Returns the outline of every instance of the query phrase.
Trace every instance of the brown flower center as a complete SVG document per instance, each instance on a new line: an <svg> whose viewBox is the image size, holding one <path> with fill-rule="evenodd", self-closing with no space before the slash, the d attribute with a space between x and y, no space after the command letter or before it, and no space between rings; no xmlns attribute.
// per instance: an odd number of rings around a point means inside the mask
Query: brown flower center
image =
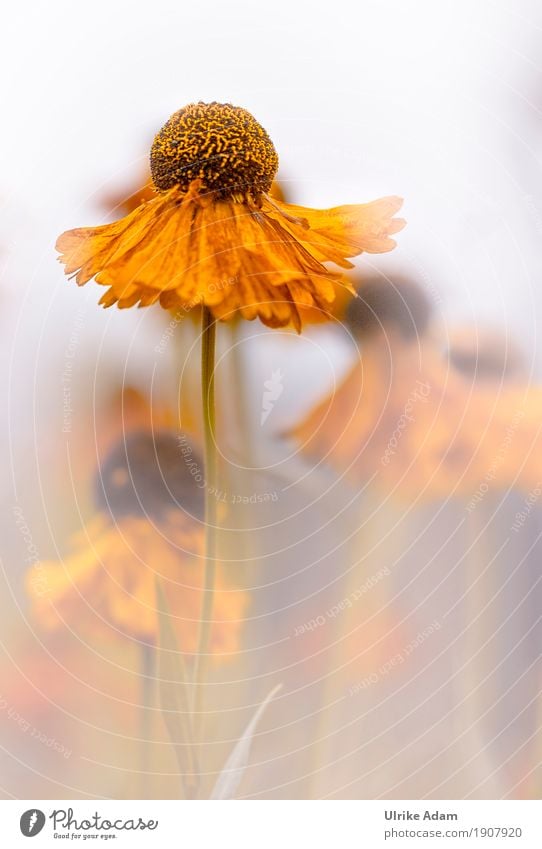
<svg viewBox="0 0 542 849"><path fill-rule="evenodd" d="M202 465L186 435L167 429L149 431L136 430L115 443L97 472L94 484L96 506L116 519L126 516L145 516L160 519L170 510L184 511L190 516L200 520L203 516L204 492L196 480L192 469Z"/></svg>
<svg viewBox="0 0 542 849"><path fill-rule="evenodd" d="M269 190L278 167L278 157L273 144L266 131L246 109L227 104L198 102L185 107L173 114L155 137L151 150L150 161L153 182L159 191L165 191L177 185L186 192L193 180L201 179L203 191L213 191L223 198L238 194L256 197Z"/></svg>

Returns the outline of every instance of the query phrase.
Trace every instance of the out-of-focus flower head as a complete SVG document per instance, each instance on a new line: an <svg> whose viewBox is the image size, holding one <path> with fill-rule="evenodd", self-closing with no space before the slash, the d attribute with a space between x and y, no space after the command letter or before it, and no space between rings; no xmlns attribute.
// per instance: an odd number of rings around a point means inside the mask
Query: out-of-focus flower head
<svg viewBox="0 0 542 849"><path fill-rule="evenodd" d="M152 434L147 430L141 429L130 433L113 447L97 473L94 486L95 498L98 509L110 514L118 520L124 517L141 515L157 521L161 520L173 509L178 510L195 520L202 520L204 511L204 488L193 484L192 468L199 468L197 454L193 456L190 465L183 460L182 450L186 448L187 454L193 454L194 449L185 434L165 429L156 430Z"/></svg>
<svg viewBox="0 0 542 849"><path fill-rule="evenodd" d="M99 302L106 306L146 306L158 302L166 309L188 309L205 304L219 320L228 320L238 313L245 319L259 319L269 327L292 326L301 331L300 308L314 307L325 310L334 300L342 276L324 266L327 261L346 268L353 267L348 258L366 251L376 253L390 250L396 245L391 236L404 226L404 221L392 218L403 202L397 197L388 197L363 205L343 206L321 211L282 203L268 194L278 167L278 155L265 129L244 109L227 104L201 102L184 107L172 115L154 139L150 157L152 180L158 194L118 221L98 227L81 228L64 233L56 243L67 274L75 274L79 286L93 278L108 289Z"/></svg>
<svg viewBox="0 0 542 849"><path fill-rule="evenodd" d="M426 330L432 313L431 303L423 289L407 277L394 275L393 279L380 275L361 275L356 271L344 274L344 284L338 292L335 301L325 312L314 308L303 310L303 323L318 324L332 319L346 327L348 331L358 342L377 333L392 333L397 332L406 339L423 334Z"/></svg>
<svg viewBox="0 0 542 849"><path fill-rule="evenodd" d="M361 343L378 333L388 335L396 333L405 341L414 340L424 336L428 328L432 313L432 305L427 295L421 286L408 277L395 275L392 279L382 276L362 279L357 289L357 295L349 301L345 311L345 323L356 340Z"/></svg>
<svg viewBox="0 0 542 849"><path fill-rule="evenodd" d="M369 299L368 295L352 302L349 311L352 330L360 344L359 357L336 391L317 405L291 433L304 454L327 462L358 485L370 479L387 492L402 498L426 500L453 497L470 498L488 479L496 490L510 487L531 488L541 479L542 467L535 457L542 413L542 390L516 384L504 390L490 385L474 384L453 367L426 331L432 314L420 288L403 281ZM531 462L525 463L525 446L531 451Z"/></svg>
<svg viewBox="0 0 542 849"><path fill-rule="evenodd" d="M202 523L205 483L198 453L186 435L173 430L162 429L155 432L142 430L134 432L114 445L96 474L94 489L97 513L72 540L69 553L63 560L37 563L27 574L27 586L36 620L46 629L85 629L103 636L125 636L151 642L156 642L158 631L156 577L162 580L181 650L189 654L195 652L203 582L204 527ZM235 653L247 600L246 593L228 585L219 568L213 626L211 636L211 652L222 656Z"/></svg>
<svg viewBox="0 0 542 849"><path fill-rule="evenodd" d="M355 478L366 473L367 467L376 465L376 458L384 452L391 424L396 421L405 402L402 394L406 386L404 379L407 374L415 389L416 379L420 379L418 336L426 328L430 311L427 299L422 290L412 282L398 284L383 278L360 286L358 297L351 301L346 311L345 324L361 348L351 369L335 391L320 402L291 432L305 454L324 460ZM418 330L414 321L414 316L420 325Z"/></svg>

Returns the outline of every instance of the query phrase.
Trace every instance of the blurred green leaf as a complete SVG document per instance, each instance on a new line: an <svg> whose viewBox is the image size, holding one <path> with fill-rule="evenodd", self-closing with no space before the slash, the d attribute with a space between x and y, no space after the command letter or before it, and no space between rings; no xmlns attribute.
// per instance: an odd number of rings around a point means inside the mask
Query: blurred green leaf
<svg viewBox="0 0 542 849"><path fill-rule="evenodd" d="M268 695L258 708L246 728L243 734L236 744L219 775L212 792L210 798L214 800L233 799L248 764L252 739L258 723L269 704L281 688L282 684L278 684Z"/></svg>
<svg viewBox="0 0 542 849"><path fill-rule="evenodd" d="M179 648L175 631L172 624L166 598L161 581L156 578L156 594L159 625L159 638L157 651L158 661L160 703L165 724L177 759L185 796L187 798L196 798L199 782L199 773L190 706L188 679L183 655Z"/></svg>

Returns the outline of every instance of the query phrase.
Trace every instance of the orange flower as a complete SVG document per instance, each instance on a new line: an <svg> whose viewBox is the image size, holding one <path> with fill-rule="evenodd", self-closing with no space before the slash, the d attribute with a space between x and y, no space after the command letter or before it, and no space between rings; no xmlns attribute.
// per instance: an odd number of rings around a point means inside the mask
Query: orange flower
<svg viewBox="0 0 542 849"><path fill-rule="evenodd" d="M157 303L168 309L189 309L203 303L218 319L227 320L239 312L246 319L258 318L269 327L293 326L301 330L300 308L315 307L325 311L334 300L341 275L327 269L323 263L332 262L346 269L353 266L347 259L365 251L376 253L390 250L396 245L391 236L404 226L402 219L392 219L403 201L392 196L363 205L349 205L321 211L283 203L268 195L278 166L278 156L267 133L247 110L227 104L197 102L176 112L156 135L151 151L151 174L158 196L144 203L122 219L111 224L68 231L56 243L67 274L75 274L79 286L93 278L108 289L99 302L107 307L117 303L120 308Z"/></svg>
<svg viewBox="0 0 542 849"><path fill-rule="evenodd" d="M101 513L73 539L71 552L65 560L38 563L27 573L26 586L32 601L34 618L45 630L56 630L62 627L80 629L102 636L124 636L156 642L158 634L158 621L155 580L157 576L162 579L181 650L187 653L195 653L202 591L203 530L172 511L158 527L145 518L127 516L114 525ZM233 654L237 651L242 618L246 609L247 594L227 585L220 571L217 581L213 624L209 651L220 656Z"/></svg>
<svg viewBox="0 0 542 849"><path fill-rule="evenodd" d="M420 353L415 340L426 332L430 314L429 304L422 290L408 280L397 284L385 280L373 279L360 286L357 297L351 301L346 311L345 324L361 346L362 353L334 392L322 400L290 433L300 444L303 452L317 458L324 458L341 471L347 471L355 478L373 473L378 467L378 457L382 456L405 402L404 393L415 388L417 379L423 378L419 367Z"/></svg>
<svg viewBox="0 0 542 849"><path fill-rule="evenodd" d="M169 429L152 430L138 429L120 439L112 448L96 474L94 484L95 516L73 539L66 560L38 562L27 574L26 583L36 619L45 629L55 630L61 627L84 628L103 635L118 634L151 641L157 638L158 622L155 581L157 576L162 579L182 652L195 653L204 573L204 526L202 522L205 484L198 455L185 435ZM232 586L228 586L219 567L217 579L217 590L210 651L221 655L236 652L242 619L247 603L247 594Z"/></svg>
<svg viewBox="0 0 542 849"><path fill-rule="evenodd" d="M431 313L420 289L385 283L379 294L360 291L361 299L352 302L349 312L350 327L361 344L360 356L336 391L319 403L291 433L304 453L327 462L357 483L373 479L376 485L403 498L472 498L480 488L505 489L511 487L531 489L542 479L539 444L542 409L542 389L512 384L502 389L499 384L468 382L458 370L453 369L426 333ZM525 452L530 452L529 462L525 462Z"/></svg>
<svg viewBox="0 0 542 849"><path fill-rule="evenodd" d="M334 301L324 309L313 307L304 308L300 307L299 312L303 326L310 325L318 325L333 321L340 324L344 319L345 313L348 306L351 301L355 296L356 280L348 274L344 274L336 291L336 295Z"/></svg>
<svg viewBox="0 0 542 849"><path fill-rule="evenodd" d="M144 202L153 199L156 195L156 191L150 172L146 171L136 183L132 185L124 192L119 191L105 194L102 198L102 204L106 211L116 216L130 213ZM347 305L353 296L350 281L344 280L345 285L338 286L335 300L330 311L323 312L315 308L299 309L303 324L318 324L326 322L331 318L342 319ZM282 203L289 202L289 193L285 191L284 183L274 180L269 191L270 197ZM197 324L201 321L198 308L193 308L189 314ZM176 316L178 311L172 309L171 314Z"/></svg>
<svg viewBox="0 0 542 849"><path fill-rule="evenodd" d="M323 459L354 482L364 481L376 476L375 484L393 488L403 481L408 486L412 481L412 473L420 476L423 457L417 457L415 469L411 468L413 459L434 427L439 428L445 440L450 438L449 413L459 413L461 408L451 404L451 410L441 408L443 391L447 384L446 369L436 353L430 349L420 352L418 345L391 331L386 336L380 334L364 344L362 357L352 367L336 390L315 406L290 434L299 444L302 452L316 459ZM425 433L406 417L420 423L420 415L425 415L424 422ZM449 384L449 400L454 396ZM420 369L420 356L424 367Z"/></svg>

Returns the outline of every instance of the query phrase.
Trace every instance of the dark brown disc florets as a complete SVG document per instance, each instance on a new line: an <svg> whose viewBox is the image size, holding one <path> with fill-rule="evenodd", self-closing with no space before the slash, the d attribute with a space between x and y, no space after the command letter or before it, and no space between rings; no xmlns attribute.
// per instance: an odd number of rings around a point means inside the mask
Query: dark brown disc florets
<svg viewBox="0 0 542 849"><path fill-rule="evenodd" d="M432 317L432 306L428 296L422 287L414 281L407 278L394 276L392 280L386 278L376 277L363 282L358 288L358 297L353 299L347 307L345 318L346 323L356 338L365 338L375 332L386 331L392 328L400 332L405 340L414 340L425 333Z"/></svg>
<svg viewBox="0 0 542 849"><path fill-rule="evenodd" d="M101 465L94 482L96 506L117 520L125 516L144 516L160 520L171 510L183 511L195 519L203 518L204 494L191 469L201 463L186 436L168 429L154 431L138 430L119 440L113 447ZM192 466L185 462L183 450L193 461Z"/></svg>

